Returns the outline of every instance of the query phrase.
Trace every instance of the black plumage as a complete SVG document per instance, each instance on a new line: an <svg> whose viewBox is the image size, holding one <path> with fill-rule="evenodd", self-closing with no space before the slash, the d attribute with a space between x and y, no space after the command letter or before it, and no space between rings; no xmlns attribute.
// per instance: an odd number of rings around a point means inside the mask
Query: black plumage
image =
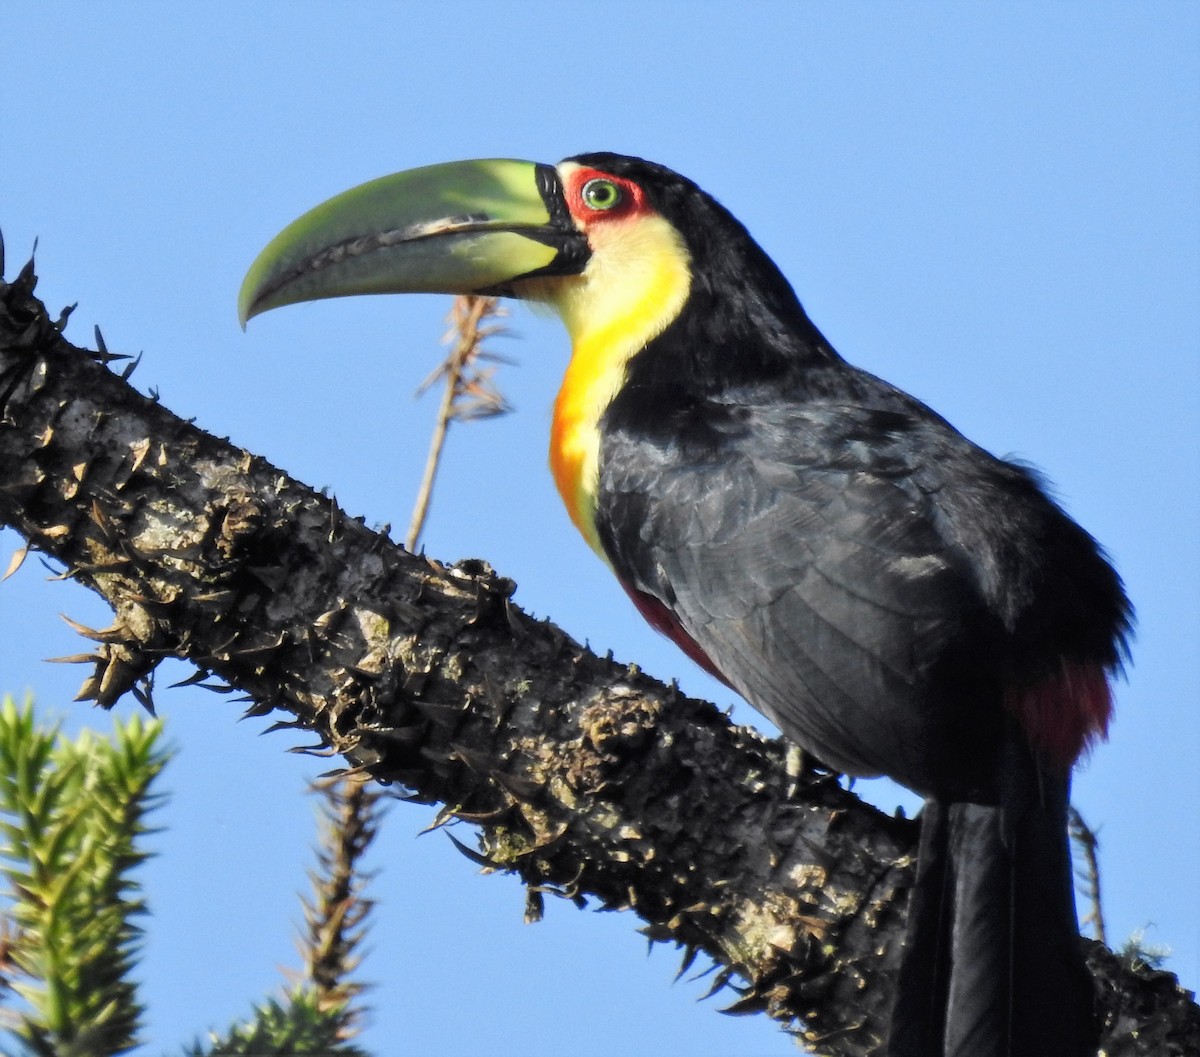
<svg viewBox="0 0 1200 1057"><path fill-rule="evenodd" d="M834 769L861 775L886 774L926 796L921 864L889 1053L896 1057L939 1055L1073 1057L1095 1052L1096 1036L1075 922L1065 818L1071 764L1085 741L1103 732L1108 716L1106 675L1118 669L1131 614L1120 581L1094 541L1050 499L1033 471L982 451L918 400L842 360L808 318L787 282L736 220L689 181L655 165L611 155L586 155L576 161L636 181L682 235L692 259L692 291L679 317L628 362L624 383L602 416L596 525L605 554L632 595L666 609L720 675L788 736Z"/></svg>
<svg viewBox="0 0 1200 1057"><path fill-rule="evenodd" d="M1072 765L1089 743L1105 735L1111 709L1108 679L1120 666L1131 615L1122 584L1092 538L1061 511L1030 469L988 455L915 398L843 361L807 316L789 284L737 220L695 184L661 166L613 154L589 154L555 166L501 159L453 163L394 174L339 195L283 230L252 265L238 301L242 318L297 300L391 291L500 292L556 306L573 338L572 358L555 406L550 454L555 479L575 523L604 554L644 615L827 765L854 774L887 774L925 795L920 854L888 1051L891 1057L1085 1057L1096 1052L1096 1023L1074 915L1066 816Z"/></svg>

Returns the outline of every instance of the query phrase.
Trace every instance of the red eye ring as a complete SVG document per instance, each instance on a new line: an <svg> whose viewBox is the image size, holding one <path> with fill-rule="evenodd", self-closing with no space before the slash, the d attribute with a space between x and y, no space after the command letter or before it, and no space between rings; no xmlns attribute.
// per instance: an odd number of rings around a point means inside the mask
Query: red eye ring
<svg viewBox="0 0 1200 1057"><path fill-rule="evenodd" d="M609 212L619 207L625 199L625 194L621 186L614 181L605 177L595 177L584 183L580 191L580 199L588 209L599 212Z"/></svg>
<svg viewBox="0 0 1200 1057"><path fill-rule="evenodd" d="M580 166L566 174L564 192L569 210L579 224L584 226L626 219L653 212L642 188L635 181L594 168Z"/></svg>

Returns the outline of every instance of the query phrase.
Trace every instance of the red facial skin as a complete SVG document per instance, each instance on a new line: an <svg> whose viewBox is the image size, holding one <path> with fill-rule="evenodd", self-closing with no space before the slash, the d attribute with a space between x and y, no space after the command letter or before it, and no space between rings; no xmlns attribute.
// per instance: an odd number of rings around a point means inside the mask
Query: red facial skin
<svg viewBox="0 0 1200 1057"><path fill-rule="evenodd" d="M585 231L597 224L630 219L651 215L655 212L648 202L643 189L633 182L592 168L580 168L566 172L564 179L564 194L569 211L581 229ZM606 181L616 186L621 192L620 201L612 208L600 209L590 205L584 200L583 189L592 181L597 179Z"/></svg>

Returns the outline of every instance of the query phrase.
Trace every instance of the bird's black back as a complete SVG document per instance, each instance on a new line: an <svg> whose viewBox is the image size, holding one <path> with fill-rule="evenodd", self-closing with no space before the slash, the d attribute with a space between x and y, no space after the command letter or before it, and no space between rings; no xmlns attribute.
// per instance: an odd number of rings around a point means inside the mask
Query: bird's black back
<svg viewBox="0 0 1200 1057"><path fill-rule="evenodd" d="M598 530L606 553L625 582L665 603L730 683L802 745L837 767L861 773L885 772L919 790L978 782L986 746L997 744L1006 692L1054 675L1065 662L1113 670L1119 663L1130 614L1120 582L1093 539L1062 512L1029 469L990 456L918 400L841 360L807 316L787 281L735 218L688 180L648 162L611 155L585 155L575 160L639 181L654 205L681 231L693 261L693 291L679 317L628 363L625 382L602 417Z"/></svg>

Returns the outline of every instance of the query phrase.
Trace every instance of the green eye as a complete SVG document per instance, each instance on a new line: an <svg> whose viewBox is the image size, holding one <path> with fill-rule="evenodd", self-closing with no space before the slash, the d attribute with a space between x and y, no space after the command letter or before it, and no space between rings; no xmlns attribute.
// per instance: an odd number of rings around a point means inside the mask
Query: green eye
<svg viewBox="0 0 1200 1057"><path fill-rule="evenodd" d="M588 181L582 188L581 195L584 204L594 210L606 211L614 209L622 202L623 192L617 184L610 180L597 178Z"/></svg>

